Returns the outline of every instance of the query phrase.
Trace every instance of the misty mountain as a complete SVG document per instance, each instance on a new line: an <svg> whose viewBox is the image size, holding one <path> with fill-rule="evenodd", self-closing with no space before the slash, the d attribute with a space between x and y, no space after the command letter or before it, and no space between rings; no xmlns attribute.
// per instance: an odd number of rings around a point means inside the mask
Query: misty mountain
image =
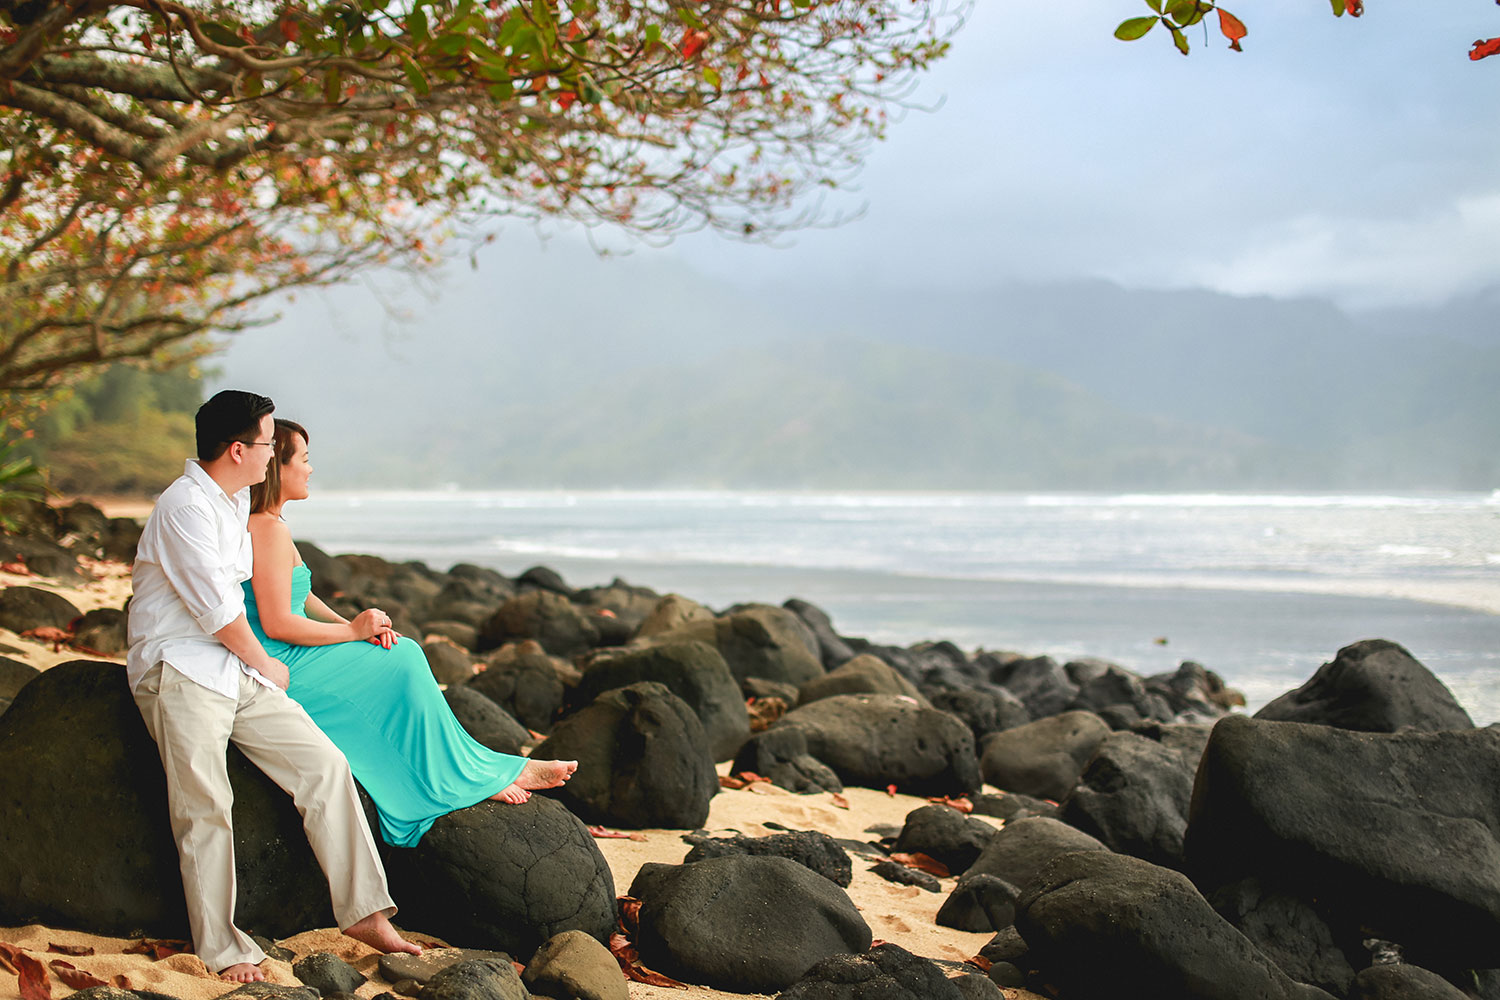
<svg viewBox="0 0 1500 1000"><path fill-rule="evenodd" d="M332 485L677 486L1059 489L1244 488L1493 488L1500 480L1500 345L1469 328L1449 337L1442 326L1477 306L1352 317L1323 301L1236 297L1205 291L1138 291L1098 281L977 288L746 289L697 275L673 257L642 256L606 261L567 246L483 262L480 278L451 272L428 293L383 308L396 291L345 289L298 303L280 323L240 337L225 357L222 383L260 388L276 397L282 413L308 424L321 481Z"/></svg>

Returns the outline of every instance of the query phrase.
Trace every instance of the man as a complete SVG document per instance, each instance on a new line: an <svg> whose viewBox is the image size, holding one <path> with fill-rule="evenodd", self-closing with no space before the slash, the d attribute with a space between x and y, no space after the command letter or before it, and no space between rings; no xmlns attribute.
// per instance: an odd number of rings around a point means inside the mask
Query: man
<svg viewBox="0 0 1500 1000"><path fill-rule="evenodd" d="M294 798L315 854L330 882L335 915L344 933L383 951L421 952L397 933L388 919L396 910L345 758L286 693L288 668L265 652L247 623L241 582L251 577L252 559L248 533L249 487L263 480L273 453L273 403L268 397L227 389L205 403L196 413L197 460L161 495L143 530L132 574L127 675L136 703L160 751L195 949L208 968L231 982L261 981L264 952L233 924L236 893L231 820L232 793L226 766L227 743L231 741Z"/></svg>

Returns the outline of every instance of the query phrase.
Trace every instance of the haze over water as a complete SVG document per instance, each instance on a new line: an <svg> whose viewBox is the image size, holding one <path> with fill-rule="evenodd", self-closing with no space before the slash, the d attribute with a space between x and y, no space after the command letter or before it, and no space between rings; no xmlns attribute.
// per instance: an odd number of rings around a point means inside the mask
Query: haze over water
<svg viewBox="0 0 1500 1000"><path fill-rule="evenodd" d="M1500 495L1424 495L1106 494L452 491L444 492L320 492L287 511L294 535L333 553L361 552L426 562L438 569L469 561L515 575L538 563L557 569L576 588L606 583L616 577L666 593L673 590L715 607L802 597L828 610L838 631L896 645L945 638L965 649L1008 649L1059 657L1100 656L1146 674L1173 669L1185 658L1201 662L1247 694L1251 710L1300 683L1342 646L1367 637L1399 641L1440 676L1481 726L1500 719Z"/></svg>

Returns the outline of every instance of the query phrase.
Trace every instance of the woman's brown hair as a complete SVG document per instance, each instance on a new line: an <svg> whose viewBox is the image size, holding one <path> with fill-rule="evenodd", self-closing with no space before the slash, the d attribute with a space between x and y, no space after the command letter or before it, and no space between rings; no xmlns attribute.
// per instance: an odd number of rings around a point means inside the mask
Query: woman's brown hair
<svg viewBox="0 0 1500 1000"><path fill-rule="evenodd" d="M261 513L280 499L281 484L280 467L291 460L296 452L296 437L300 436L304 443L310 440L307 431L298 423L277 418L274 422L274 459L268 465L265 479L260 483L251 486L251 513Z"/></svg>

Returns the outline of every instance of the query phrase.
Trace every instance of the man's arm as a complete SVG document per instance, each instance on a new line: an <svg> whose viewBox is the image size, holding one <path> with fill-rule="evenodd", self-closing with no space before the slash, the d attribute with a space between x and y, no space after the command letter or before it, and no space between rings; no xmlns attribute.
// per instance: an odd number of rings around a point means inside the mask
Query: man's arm
<svg viewBox="0 0 1500 1000"><path fill-rule="evenodd" d="M250 667L283 691L289 687L289 671L286 665L267 653L250 627L245 614L241 613L234 621L215 632L215 636L221 643Z"/></svg>

